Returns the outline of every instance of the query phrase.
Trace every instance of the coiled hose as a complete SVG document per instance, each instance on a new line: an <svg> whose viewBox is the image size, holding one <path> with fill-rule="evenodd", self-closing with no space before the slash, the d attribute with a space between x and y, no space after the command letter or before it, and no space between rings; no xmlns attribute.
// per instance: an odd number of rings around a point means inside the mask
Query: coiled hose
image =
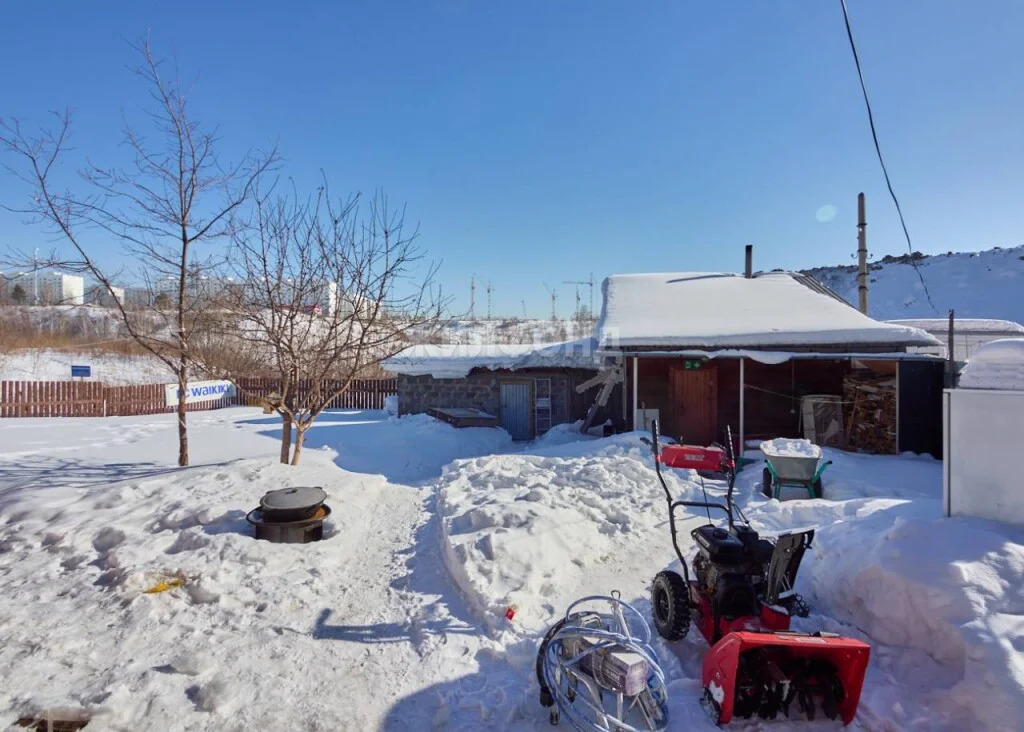
<svg viewBox="0 0 1024 732"><path fill-rule="evenodd" d="M536 665L541 704L550 709L550 721L554 726L563 716L577 730L584 732L636 732L666 729L668 722L664 676L651 645L651 631L641 613L622 600L617 591L610 596L588 596L573 602L567 609L564 617L549 629L540 645ZM584 604L608 602L610 613L581 608Z"/></svg>

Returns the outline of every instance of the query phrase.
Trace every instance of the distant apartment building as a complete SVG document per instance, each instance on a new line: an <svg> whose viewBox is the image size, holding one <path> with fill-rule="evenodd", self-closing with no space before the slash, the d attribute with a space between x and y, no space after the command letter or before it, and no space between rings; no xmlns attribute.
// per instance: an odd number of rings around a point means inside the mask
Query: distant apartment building
<svg viewBox="0 0 1024 732"><path fill-rule="evenodd" d="M18 272L4 274L2 285L5 299L28 305L83 305L85 301L84 279L79 276L55 272Z"/></svg>
<svg viewBox="0 0 1024 732"><path fill-rule="evenodd" d="M85 297L86 304L96 305L104 307L114 307L119 303L122 305L126 304L126 293L125 288L115 287L108 288L100 284L93 284L86 290Z"/></svg>
<svg viewBox="0 0 1024 732"><path fill-rule="evenodd" d="M84 279L80 276L66 274L54 271L39 274L39 290L40 304L55 305L84 305Z"/></svg>

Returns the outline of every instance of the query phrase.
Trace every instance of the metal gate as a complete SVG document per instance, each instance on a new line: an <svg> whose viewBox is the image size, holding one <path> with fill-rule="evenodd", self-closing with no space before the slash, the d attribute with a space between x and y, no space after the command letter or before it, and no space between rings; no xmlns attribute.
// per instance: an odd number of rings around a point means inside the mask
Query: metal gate
<svg viewBox="0 0 1024 732"><path fill-rule="evenodd" d="M530 387L527 383L516 382L500 383L500 414L501 426L511 435L514 440L526 440L531 438L531 410Z"/></svg>

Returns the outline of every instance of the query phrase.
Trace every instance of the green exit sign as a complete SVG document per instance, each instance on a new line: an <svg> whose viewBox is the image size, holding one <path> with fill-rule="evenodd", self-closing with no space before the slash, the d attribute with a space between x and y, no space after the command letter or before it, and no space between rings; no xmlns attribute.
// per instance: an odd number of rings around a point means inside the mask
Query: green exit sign
<svg viewBox="0 0 1024 732"><path fill-rule="evenodd" d="M690 370L694 370L702 368L703 361L699 359L685 359L683 363L685 369Z"/></svg>

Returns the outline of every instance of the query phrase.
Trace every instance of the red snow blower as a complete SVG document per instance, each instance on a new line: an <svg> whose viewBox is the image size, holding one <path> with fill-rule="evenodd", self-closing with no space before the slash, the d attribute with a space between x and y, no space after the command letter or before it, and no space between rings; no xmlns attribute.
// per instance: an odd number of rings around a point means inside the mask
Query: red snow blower
<svg viewBox="0 0 1024 732"><path fill-rule="evenodd" d="M735 475L731 435L724 450L681 445L660 447L657 422L652 424L652 445L656 470L667 499L672 543L684 574L666 569L654 578L651 601L656 629L665 640L679 640L688 634L692 617L710 648L702 667L703 697L701 702L715 724L727 724L734 717L773 719L781 712L788 717L793 706L809 720L814 720L819 708L825 717L849 724L856 714L871 647L860 641L822 632L808 634L789 631L792 616L806 617L810 610L793 588L800 562L813 537L813 530L781 534L774 542L764 539L746 522L734 522L733 494ZM715 466L728 477L727 503L697 502L673 500L660 466L691 467L698 462ZM709 523L690 532L699 549L692 563L693 577L679 547L675 513L678 507L707 510ZM712 509L725 512L729 528L716 527L711 521Z"/></svg>

